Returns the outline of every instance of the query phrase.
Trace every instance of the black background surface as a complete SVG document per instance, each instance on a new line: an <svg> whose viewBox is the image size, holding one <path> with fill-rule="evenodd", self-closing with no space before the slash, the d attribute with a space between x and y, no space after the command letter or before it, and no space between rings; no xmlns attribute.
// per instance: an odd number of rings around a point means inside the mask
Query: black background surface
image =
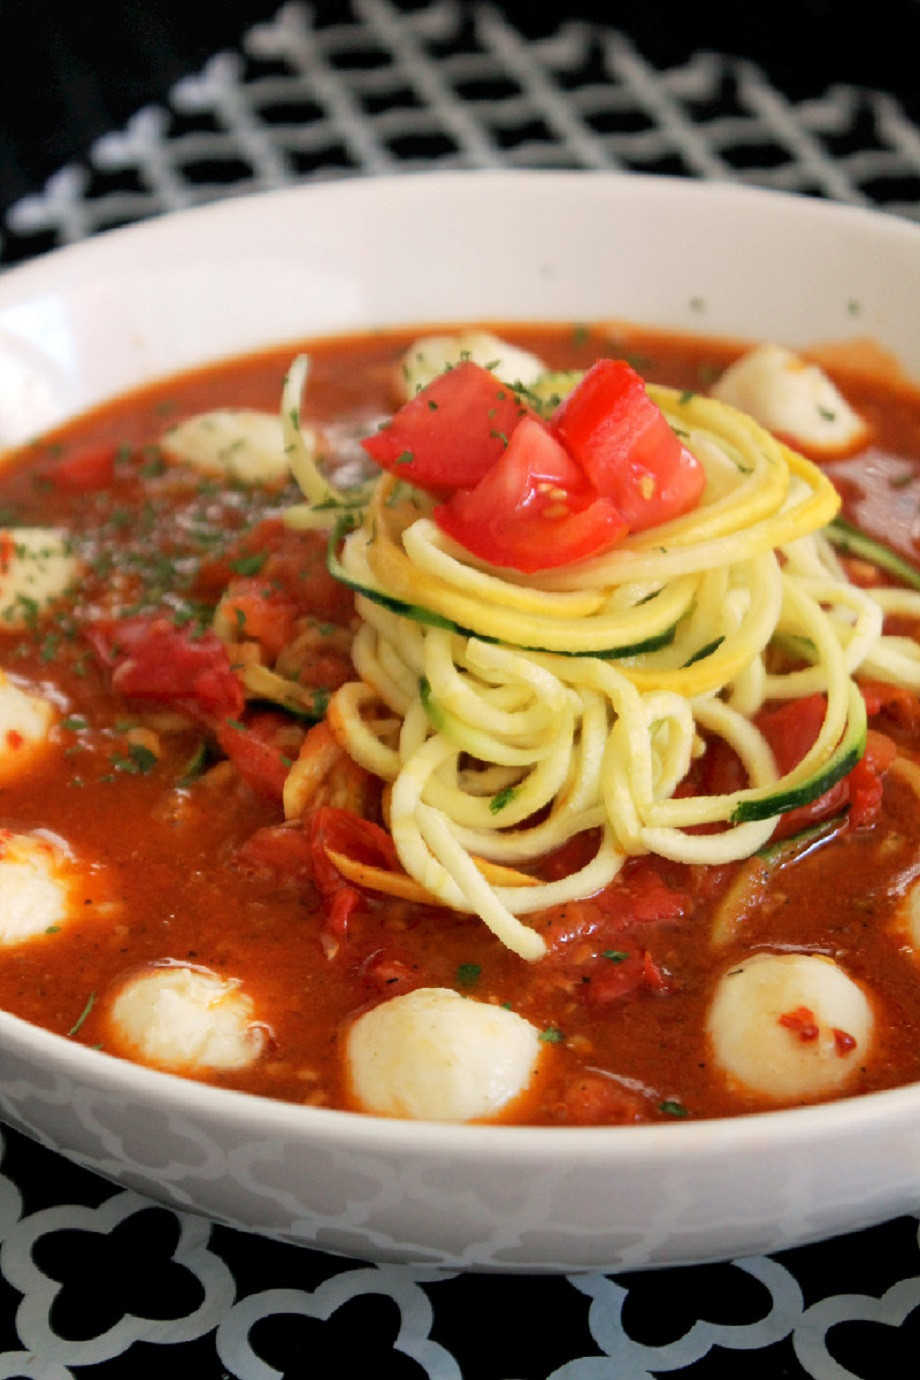
<svg viewBox="0 0 920 1380"><path fill-rule="evenodd" d="M0 220L15 200L39 188L57 168L84 155L97 136L120 127L141 106L163 101L178 78L197 69L217 50L236 47L250 26L273 16L283 0L91 0L83 5L76 0L0 0ZM840 0L771 0L767 3L619 3L615 0L496 0L495 6L527 37L550 32L569 19L581 19L621 29L632 37L646 57L660 67L683 61L692 53L704 48L757 61L779 88L795 99L819 92L835 82L868 86L896 94L913 117L920 120L920 0L884 0L872 5L843 5ZM319 25L354 19L358 11L344 0L317 0L311 7ZM392 0L406 10L419 0Z"/></svg>

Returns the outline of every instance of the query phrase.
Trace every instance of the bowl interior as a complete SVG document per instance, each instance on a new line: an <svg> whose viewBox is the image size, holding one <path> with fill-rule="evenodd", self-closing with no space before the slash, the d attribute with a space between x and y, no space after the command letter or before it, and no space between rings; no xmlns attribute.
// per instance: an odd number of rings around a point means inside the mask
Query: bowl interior
<svg viewBox="0 0 920 1380"><path fill-rule="evenodd" d="M907 372L920 379L920 344L913 305L920 297L920 228L884 215L735 186L629 175L568 173L441 173L327 183L229 201L111 233L35 261L0 278L0 450L139 383L208 361L307 337L390 326L466 321L573 322L609 319L732 338L776 340L794 346L868 336L893 353ZM0 1041L13 1055L19 1075L79 1082L113 1102L127 1097L238 1136L253 1125L270 1135L380 1152L498 1166L511 1175L522 1160L549 1169L562 1150L574 1163L663 1167L684 1156L697 1165L743 1151L745 1170L780 1146L814 1145L830 1135L844 1146L849 1125L920 1123L920 1089L908 1089L840 1105L700 1126L613 1128L595 1132L497 1128L418 1127L280 1106L138 1069L38 1031L0 1012ZM124 1179L118 1153L103 1156L52 1107L62 1100L48 1093L46 1111L17 1116L26 1129ZM524 1264L569 1257L547 1239ZM711 1246L676 1249L663 1258L676 1261L719 1252ZM16 1120L16 1094L6 1079L3 1109ZM153 1175L127 1180L157 1192ZM221 1200L205 1196L206 1209L219 1214Z"/></svg>

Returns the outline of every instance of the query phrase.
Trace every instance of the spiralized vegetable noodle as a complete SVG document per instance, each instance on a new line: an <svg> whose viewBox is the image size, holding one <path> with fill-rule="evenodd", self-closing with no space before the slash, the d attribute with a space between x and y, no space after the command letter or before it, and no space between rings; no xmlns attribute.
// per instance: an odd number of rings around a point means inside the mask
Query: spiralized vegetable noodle
<svg viewBox="0 0 920 1380"><path fill-rule="evenodd" d="M521 917L592 894L614 880L626 857L650 853L684 863L721 864L751 856L771 837L779 812L800 800L808 782L826 787L852 766L865 745L866 715L855 672L920 687L920 654L883 632L885 596L850 583L824 530L839 509L839 495L821 470L741 413L711 398L650 385L648 393L706 470L705 498L691 513L625 538L607 553L530 577L478 561L438 530L428 495L384 474L343 524L340 509L355 497L330 491L292 418L298 417L307 364L300 358L289 375L282 408L294 470L309 503L288 515L293 524L341 523L332 538L339 576L354 587L361 623L353 649L359 683L340 688L330 704L330 723L352 757L388 784L388 822L402 868L432 900L477 914L509 948L527 960L539 959L546 944ZM793 699L818 692L826 696L826 713L815 743L796 766L782 774L753 718L767 700ZM681 794L677 791L702 748L703 735L724 739L744 764L749 784L723 794ZM600 839L592 860L569 876L549 882L528 869L574 836L595 828ZM771 655L782 639L795 639L808 664L788 672L771 670ZM399 894L398 878L362 871L362 882ZM521 870L501 883L484 876L483 861ZM920 595L903 592L901 610L920 616Z"/></svg>

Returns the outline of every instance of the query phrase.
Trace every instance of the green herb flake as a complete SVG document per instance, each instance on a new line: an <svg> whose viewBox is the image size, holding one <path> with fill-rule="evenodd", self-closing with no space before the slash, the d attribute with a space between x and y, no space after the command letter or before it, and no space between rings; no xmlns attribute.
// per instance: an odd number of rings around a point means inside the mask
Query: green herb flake
<svg viewBox="0 0 920 1380"><path fill-rule="evenodd" d="M476 963L463 963L458 966L456 974L456 980L460 985L469 987L475 984L481 976L481 965Z"/></svg>
<svg viewBox="0 0 920 1380"><path fill-rule="evenodd" d="M237 574L244 576L249 576L259 573L265 564L268 556L268 552L257 552L240 557L230 562L230 568Z"/></svg>
<svg viewBox="0 0 920 1380"><path fill-rule="evenodd" d="M187 761L176 783L178 787L185 787L192 783L204 770L207 759L207 745L202 741Z"/></svg>
<svg viewBox="0 0 920 1380"><path fill-rule="evenodd" d="M540 1032L539 1039L545 1043L556 1044L563 1043L565 1038L562 1031L558 1027L550 1026Z"/></svg>
<svg viewBox="0 0 920 1380"><path fill-rule="evenodd" d="M92 992L89 997L81 1013L76 1022L67 1033L68 1037L74 1036L80 1029L88 1017L95 1003L95 992Z"/></svg>
<svg viewBox="0 0 920 1380"><path fill-rule="evenodd" d="M620 963L629 958L629 951L625 951L613 949L603 950L601 955L603 958L614 963Z"/></svg>
<svg viewBox="0 0 920 1380"><path fill-rule="evenodd" d="M676 1118L686 1118L689 1114L687 1110L677 1099L666 1099L659 1104L659 1111L665 1115Z"/></svg>
<svg viewBox="0 0 920 1380"><path fill-rule="evenodd" d="M111 761L116 770L135 775L145 775L150 773L159 761L157 755L144 745L137 743L129 743L127 754L119 754L112 757Z"/></svg>
<svg viewBox="0 0 920 1380"><path fill-rule="evenodd" d="M509 786L498 792L490 799L489 806L490 813L497 814L509 805L516 795L516 788Z"/></svg>

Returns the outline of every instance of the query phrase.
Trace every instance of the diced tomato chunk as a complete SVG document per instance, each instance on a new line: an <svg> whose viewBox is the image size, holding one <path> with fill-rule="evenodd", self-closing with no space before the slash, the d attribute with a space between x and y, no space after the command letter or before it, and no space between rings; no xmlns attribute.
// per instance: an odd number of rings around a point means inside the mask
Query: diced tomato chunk
<svg viewBox="0 0 920 1380"><path fill-rule="evenodd" d="M405 404L377 433L361 442L366 452L383 468L428 491L443 495L459 488L473 488L500 457L519 422L532 412L514 391L490 371L471 361L464 361L442 373Z"/></svg>
<svg viewBox="0 0 920 1380"><path fill-rule="evenodd" d="M167 617L137 615L128 618L100 621L88 626L86 636L103 664L110 669L113 687L128 698L141 698L169 703L197 717L209 720L240 716L245 702L242 686L230 663L226 649L216 635L208 631L196 636L187 629L176 627Z"/></svg>
<svg viewBox="0 0 920 1380"><path fill-rule="evenodd" d="M702 465L677 437L659 407L649 397L642 377L623 360L601 359L594 364L556 410L549 425L599 493L616 507L631 531L641 531L679 516L697 505L707 482Z"/></svg>
<svg viewBox="0 0 920 1380"><path fill-rule="evenodd" d="M642 377L622 359L599 359L554 412L550 426L600 494L618 508L631 531L645 531L696 507L706 486L706 474L698 460L676 436L661 409L649 397Z"/></svg>
<svg viewBox="0 0 920 1380"><path fill-rule="evenodd" d="M900 727L911 733L920 733L920 696L907 688L876 680L860 681L860 689L866 705L867 714L872 717L882 713Z"/></svg>
<svg viewBox="0 0 920 1380"><path fill-rule="evenodd" d="M299 614L346 626L354 614L354 601L352 592L330 575L326 563L326 537L323 533L290 529L278 518L267 518L241 537L228 551L202 564L195 580L195 592L200 598L217 602L235 579L257 577L258 585L265 595L287 603Z"/></svg>
<svg viewBox="0 0 920 1380"><path fill-rule="evenodd" d="M48 470L47 480L54 488L67 493L93 492L111 487L115 477L115 466L119 450L115 444L98 442L79 445L70 449Z"/></svg>
<svg viewBox="0 0 920 1380"><path fill-rule="evenodd" d="M869 729L866 751L854 768L819 797L786 813L778 822L774 837L787 837L816 822L846 809L849 828L862 828L874 823L881 805L883 787L881 778L896 754L896 745L884 734ZM826 701L823 695L816 694L760 712L755 721L770 745L781 773L789 772L801 761L816 740L826 713Z"/></svg>
<svg viewBox="0 0 920 1380"><path fill-rule="evenodd" d="M561 445L538 419L526 418L516 428L506 448L477 485L471 490L459 490L434 512L435 520L442 530L476 556L492 564L528 573L578 561L609 547L626 533L626 524L612 502L599 496Z"/></svg>
<svg viewBox="0 0 920 1380"><path fill-rule="evenodd" d="M235 857L240 866L257 873L270 873L282 880L301 882L312 877L312 852L308 836L302 826L297 822L265 826L255 831L237 850Z"/></svg>
<svg viewBox="0 0 920 1380"><path fill-rule="evenodd" d="M239 640L248 639L259 643L269 661L273 663L281 651L293 639L298 617L298 607L282 593L275 590L258 577L246 577L232 581L221 603L221 611L237 629Z"/></svg>
<svg viewBox="0 0 920 1380"><path fill-rule="evenodd" d="M303 735L287 716L272 711L248 715L243 721L236 718L226 719L217 726L216 733L218 744L249 785L260 794L270 799L281 801L286 779L299 746L292 741L292 733Z"/></svg>

